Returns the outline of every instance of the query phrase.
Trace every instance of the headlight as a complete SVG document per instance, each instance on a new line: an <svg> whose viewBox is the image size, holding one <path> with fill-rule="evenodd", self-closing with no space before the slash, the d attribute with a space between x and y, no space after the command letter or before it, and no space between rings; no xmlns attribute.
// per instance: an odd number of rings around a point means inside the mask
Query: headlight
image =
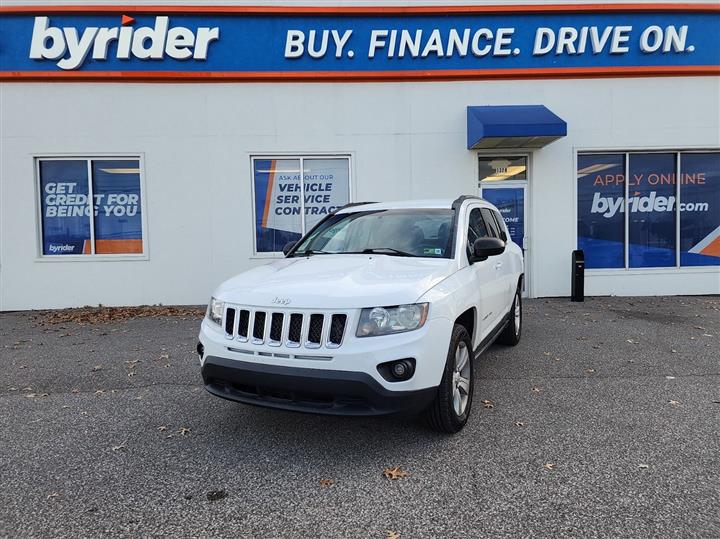
<svg viewBox="0 0 720 539"><path fill-rule="evenodd" d="M367 308L362 310L356 334L357 337L377 336L410 331L418 329L422 327L427 319L428 307L428 303L422 303L420 304L411 304L392 307L381 307Z"/></svg>
<svg viewBox="0 0 720 539"><path fill-rule="evenodd" d="M209 320L219 325L222 325L222 320L224 308L224 302L222 302L213 297L212 297L208 307L207 316Z"/></svg>

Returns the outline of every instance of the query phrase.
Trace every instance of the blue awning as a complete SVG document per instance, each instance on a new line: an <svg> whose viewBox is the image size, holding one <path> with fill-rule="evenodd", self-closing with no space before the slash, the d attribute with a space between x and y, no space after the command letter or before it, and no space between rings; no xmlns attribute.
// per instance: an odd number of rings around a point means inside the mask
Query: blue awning
<svg viewBox="0 0 720 539"><path fill-rule="evenodd" d="M560 118L543 105L510 105L506 106L467 106L467 149L488 149L521 148L536 149L541 148L558 139L567 135L567 123Z"/></svg>

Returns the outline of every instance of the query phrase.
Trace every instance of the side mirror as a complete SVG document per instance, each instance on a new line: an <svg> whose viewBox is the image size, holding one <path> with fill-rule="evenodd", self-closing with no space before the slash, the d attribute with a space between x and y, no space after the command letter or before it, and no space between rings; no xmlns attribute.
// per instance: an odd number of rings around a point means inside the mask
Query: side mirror
<svg viewBox="0 0 720 539"><path fill-rule="evenodd" d="M506 245L504 241L498 238L490 237L485 237L479 238L473 243L471 262L481 261L486 259L491 256L496 256L501 254L504 252Z"/></svg>
<svg viewBox="0 0 720 539"><path fill-rule="evenodd" d="M286 257L290 251L294 248L297 243L297 241L289 241L291 242L286 243L283 248L283 253Z"/></svg>

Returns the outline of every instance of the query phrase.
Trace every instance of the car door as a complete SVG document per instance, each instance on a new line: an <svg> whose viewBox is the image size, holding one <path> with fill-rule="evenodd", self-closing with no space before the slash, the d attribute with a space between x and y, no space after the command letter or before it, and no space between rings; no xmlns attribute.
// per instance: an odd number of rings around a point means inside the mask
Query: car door
<svg viewBox="0 0 720 539"><path fill-rule="evenodd" d="M510 290L510 274L512 270L508 250L500 255L490 258L494 272L493 278L496 284L497 292L498 296L497 301L497 308L499 313L499 317L501 317L509 312L512 300L514 295ZM499 224L490 208L483 207L481 211L489 236L498 238L507 242L507 236L503 227Z"/></svg>
<svg viewBox="0 0 720 539"><path fill-rule="evenodd" d="M480 339L485 338L492 331L506 311L503 312L505 291L502 287L502 282L498 280L499 273L496 265L500 257L491 257L487 259L471 263L470 270L472 271L478 298L476 303L478 307L478 315L477 320ZM482 207L469 207L466 249L469 255L476 239L492 235L482 215Z"/></svg>

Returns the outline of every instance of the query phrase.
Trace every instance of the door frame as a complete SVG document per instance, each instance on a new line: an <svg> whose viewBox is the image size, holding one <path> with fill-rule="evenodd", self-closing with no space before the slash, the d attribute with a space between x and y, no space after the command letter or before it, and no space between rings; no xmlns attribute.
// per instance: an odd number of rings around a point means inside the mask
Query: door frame
<svg viewBox="0 0 720 539"><path fill-rule="evenodd" d="M530 200L532 196L531 190L532 182L532 152L520 150L516 151L507 150L493 151L488 150L476 152L476 182L478 195L482 197L483 189L506 188L524 188L524 230L523 245L519 246L523 249L524 259L524 284L523 297L531 297L533 282L531 270L532 266L532 221L530 212L531 206ZM525 157L527 163L526 180L506 180L484 184L480 182L479 159L491 157L509 157L507 156Z"/></svg>

